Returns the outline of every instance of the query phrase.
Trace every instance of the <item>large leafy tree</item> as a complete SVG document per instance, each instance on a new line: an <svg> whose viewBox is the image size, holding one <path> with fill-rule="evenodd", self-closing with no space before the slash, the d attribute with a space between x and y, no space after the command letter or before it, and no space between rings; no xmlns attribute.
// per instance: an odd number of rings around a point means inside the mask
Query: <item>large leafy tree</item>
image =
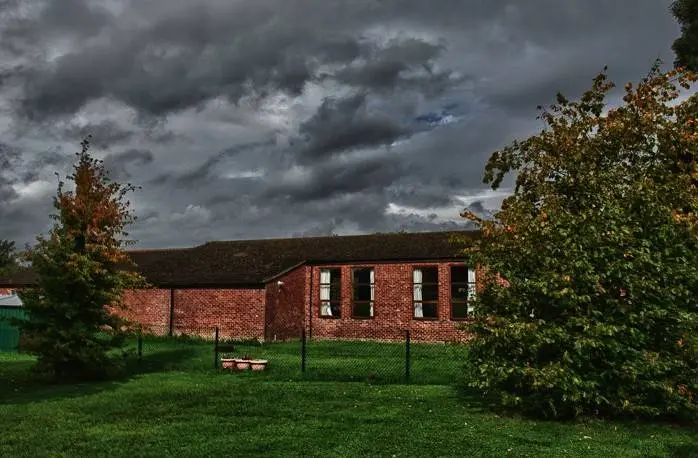
<svg viewBox="0 0 698 458"><path fill-rule="evenodd" d="M15 245L13 241L4 240L0 240L0 274L1 274L12 268L16 264Z"/></svg>
<svg viewBox="0 0 698 458"><path fill-rule="evenodd" d="M672 13L679 23L681 27L681 34L673 43L672 48L676 55L675 65L682 66L694 71L698 71L698 0L677 0L672 3L671 8Z"/></svg>
<svg viewBox="0 0 698 458"><path fill-rule="evenodd" d="M122 345L124 335L120 332L123 322L112 312L115 306L120 306L123 289L145 285L143 279L135 271L124 249L129 243L125 227L135 219L124 196L135 188L131 185L124 185L111 181L101 162L93 158L88 152L89 144L87 138L82 144L73 173L66 178L74 183L74 190L65 190L65 181L60 181L54 203L57 213L51 216L56 221L48 237L38 236L36 245L25 253L25 257L38 277L38 287L22 292L21 296L30 319L22 324L22 348L38 356L37 370L57 379L82 379L103 377L109 374L113 360L108 357L109 350Z"/></svg>
<svg viewBox="0 0 698 458"><path fill-rule="evenodd" d="M477 299L476 319L466 327L474 333L466 385L487 395L495 405L553 418L592 414L695 418L698 414L698 228L698 124L696 95L680 102L679 86L688 89L697 77L680 69L661 74L658 63L639 85L626 84L622 105L606 111L605 98L612 86L604 73L595 78L593 85L577 102L558 95L556 103L540 112L546 128L538 134L493 153L486 167L484 182L497 189L508 172L517 172L514 194L507 198L493 220L483 220L467 211L462 215L478 224L484 235L464 250L472 260L486 267L483 290Z"/></svg>

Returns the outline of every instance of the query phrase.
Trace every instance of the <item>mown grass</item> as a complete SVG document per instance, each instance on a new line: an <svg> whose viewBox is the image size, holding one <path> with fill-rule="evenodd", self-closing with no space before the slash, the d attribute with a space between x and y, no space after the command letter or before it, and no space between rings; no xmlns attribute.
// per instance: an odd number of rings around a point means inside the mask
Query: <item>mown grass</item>
<svg viewBox="0 0 698 458"><path fill-rule="evenodd" d="M236 352L221 355L228 357L240 357L249 356L256 359L265 359L270 361L268 371L261 376L285 380L292 379L342 381L370 381L376 383L394 383L407 381L405 344L362 341L312 341L307 341L305 373L301 373L301 341L296 341L260 344L249 342L235 342ZM160 338L146 338L143 343L143 370L154 370L148 364L158 365L157 370L210 370L214 366L213 342L201 340L183 340ZM413 344L410 348L409 382L415 384L451 384L462 373L466 346L453 344ZM137 342L133 341L128 346L134 353ZM171 355L170 360L163 363L162 355ZM149 355L160 355L149 363Z"/></svg>
<svg viewBox="0 0 698 458"><path fill-rule="evenodd" d="M29 371L33 359L23 355L0 352L0 456L66 456L342 456L430 457L435 456L574 456L668 456L685 457L698 456L698 428L631 422L590 421L571 423L540 422L516 417L501 417L480 409L477 399L462 397L452 386L428 384L376 384L367 382L302 380L293 367L299 360L294 354L296 342L249 349L254 357L270 351L270 372L238 374L212 371L213 355L209 343L162 342L144 346L143 360L137 369L143 372L114 382L62 385L46 385L32 381ZM341 351L338 346L324 347L326 352L355 352L348 343ZM444 346L423 348L423 354L455 350Z"/></svg>

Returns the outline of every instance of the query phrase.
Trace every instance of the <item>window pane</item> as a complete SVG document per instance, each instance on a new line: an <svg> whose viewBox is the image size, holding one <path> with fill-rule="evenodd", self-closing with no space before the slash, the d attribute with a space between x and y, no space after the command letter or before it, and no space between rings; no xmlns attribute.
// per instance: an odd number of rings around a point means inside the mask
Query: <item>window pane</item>
<svg viewBox="0 0 698 458"><path fill-rule="evenodd" d="M371 301L371 287L368 283L364 285L354 285L354 301Z"/></svg>
<svg viewBox="0 0 698 458"><path fill-rule="evenodd" d="M339 284L331 284L330 288L329 299L330 300L334 302L335 301L337 302L341 300L341 289Z"/></svg>
<svg viewBox="0 0 698 458"><path fill-rule="evenodd" d="M320 311L320 315L323 316L331 316L332 313L330 305L328 302L322 302L321 304Z"/></svg>
<svg viewBox="0 0 698 458"><path fill-rule="evenodd" d="M422 283L438 283L438 268L432 267L434 268L428 267L430 268L422 268Z"/></svg>
<svg viewBox="0 0 698 458"><path fill-rule="evenodd" d="M438 285L422 285L422 301L438 301Z"/></svg>
<svg viewBox="0 0 698 458"><path fill-rule="evenodd" d="M371 317L371 307L370 303L355 303L353 307L353 312L354 310L353 316L358 317Z"/></svg>
<svg viewBox="0 0 698 458"><path fill-rule="evenodd" d="M452 317L456 319L462 318L466 318L468 316L467 311L467 305L465 304L452 304Z"/></svg>
<svg viewBox="0 0 698 458"><path fill-rule="evenodd" d="M451 301L459 301L466 302L468 298L468 291L469 289L467 284L461 285L451 285Z"/></svg>
<svg viewBox="0 0 698 458"><path fill-rule="evenodd" d="M468 270L467 266L451 266L451 283L468 283Z"/></svg>
<svg viewBox="0 0 698 458"><path fill-rule="evenodd" d="M437 318L437 308L436 304L430 304L424 303L422 306L423 313L423 317L428 318Z"/></svg>
<svg viewBox="0 0 698 458"><path fill-rule="evenodd" d="M331 303L330 307L332 312L332 315L336 317L341 317L341 307L339 303Z"/></svg>
<svg viewBox="0 0 698 458"><path fill-rule="evenodd" d="M363 268L361 269L356 269L353 271L354 277L354 282L357 283L370 283L371 279L371 268Z"/></svg>
<svg viewBox="0 0 698 458"><path fill-rule="evenodd" d="M326 301L330 300L330 286L328 285L324 284L320 285L320 300L322 301Z"/></svg>
<svg viewBox="0 0 698 458"><path fill-rule="evenodd" d="M337 283L337 284L341 283L341 270L339 269L330 269L331 275L331 283L333 284Z"/></svg>

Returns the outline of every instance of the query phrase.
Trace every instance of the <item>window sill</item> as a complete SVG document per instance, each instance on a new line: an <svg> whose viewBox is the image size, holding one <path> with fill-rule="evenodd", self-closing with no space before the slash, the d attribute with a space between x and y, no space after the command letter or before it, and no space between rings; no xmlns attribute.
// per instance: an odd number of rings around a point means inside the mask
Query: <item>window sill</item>
<svg viewBox="0 0 698 458"><path fill-rule="evenodd" d="M324 319L341 319L341 316L327 315L319 315L319 318Z"/></svg>
<svg viewBox="0 0 698 458"><path fill-rule="evenodd" d="M438 321L438 317L414 317L414 315L412 319L416 321Z"/></svg>
<svg viewBox="0 0 698 458"><path fill-rule="evenodd" d="M451 317L450 320L451 321L463 322L468 321L472 321L473 318L471 317L463 317L461 318L457 317Z"/></svg>
<svg viewBox="0 0 698 458"><path fill-rule="evenodd" d="M374 316L353 316L350 318L357 320L372 320L376 317Z"/></svg>

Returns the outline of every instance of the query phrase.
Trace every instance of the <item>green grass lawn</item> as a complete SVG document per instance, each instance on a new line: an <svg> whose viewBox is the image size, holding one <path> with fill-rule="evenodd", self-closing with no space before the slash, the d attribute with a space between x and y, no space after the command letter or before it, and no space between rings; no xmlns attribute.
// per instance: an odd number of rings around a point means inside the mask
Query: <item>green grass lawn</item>
<svg viewBox="0 0 698 458"><path fill-rule="evenodd" d="M406 360L405 343L384 343L364 341L307 341L306 372L301 375L301 342L297 341L261 344L249 343L236 343L236 352L225 355L239 357L248 355L256 359L266 359L270 362L269 370L263 376L284 380L299 378L306 380L341 381L369 381L375 383L387 383L406 382ZM144 339L143 348L143 370L212 370L214 361L212 341L186 341L158 338ZM452 384L462 371L466 347L461 344L412 344L410 351L410 384ZM135 350L137 344L133 340L128 347Z"/></svg>
<svg viewBox="0 0 698 458"><path fill-rule="evenodd" d="M593 421L573 423L542 422L500 416L481 411L475 399L462 398L452 386L433 384L376 384L363 381L324 381L337 366L330 365L338 352L352 357L369 347L358 344L315 346L316 376L304 381L297 366L296 343L250 348L251 356L269 356L271 366L267 374L213 372L213 357L210 345L158 341L144 346L144 358L138 369L143 373L115 382L48 386L31 381L28 371L33 359L13 353L0 353L0 457L81 456L396 456L538 456L553 457L698 456L698 429L661 424ZM427 365L432 366L437 355L458 350L445 346L418 347ZM380 346L370 349L374 358L378 349L391 350ZM339 379L352 374L345 368ZM439 379L446 374L435 369Z"/></svg>

